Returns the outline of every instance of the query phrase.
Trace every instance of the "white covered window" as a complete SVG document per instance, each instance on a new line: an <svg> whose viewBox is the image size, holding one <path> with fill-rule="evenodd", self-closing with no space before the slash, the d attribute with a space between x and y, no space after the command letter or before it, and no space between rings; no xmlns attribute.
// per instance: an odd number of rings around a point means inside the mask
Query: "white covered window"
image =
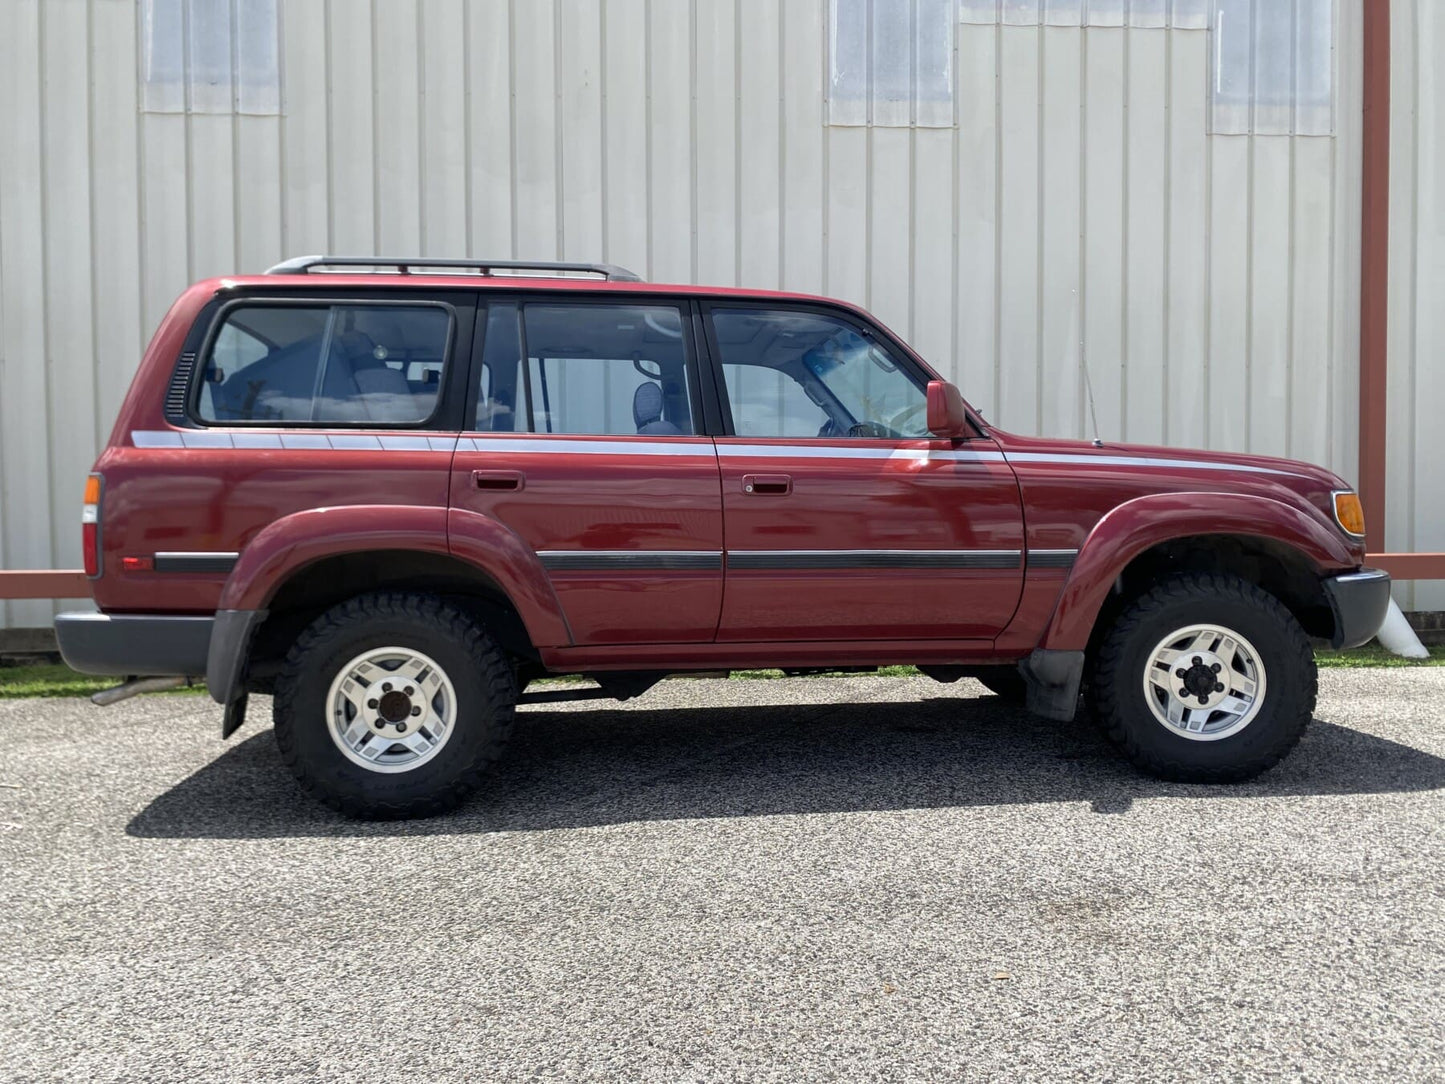
<svg viewBox="0 0 1445 1084"><path fill-rule="evenodd" d="M956 0L830 0L828 123L847 126L951 127L955 123L953 65Z"/></svg>
<svg viewBox="0 0 1445 1084"><path fill-rule="evenodd" d="M142 0L142 108L147 112L276 114L280 112L277 0Z"/></svg>
<svg viewBox="0 0 1445 1084"><path fill-rule="evenodd" d="M1211 131L1220 134L1272 134L1327 135L1333 133L1333 0L1214 0L1211 87Z"/></svg>
<svg viewBox="0 0 1445 1084"><path fill-rule="evenodd" d="M1208 27L1210 0L960 0L960 17L964 23L1017 25L1169 27L1203 29Z"/></svg>
<svg viewBox="0 0 1445 1084"><path fill-rule="evenodd" d="M1334 0L959 0L959 17L963 23L988 25L1165 28L1207 30L1210 34L1210 131L1220 134L1268 134L1327 135L1333 133L1333 84Z"/></svg>

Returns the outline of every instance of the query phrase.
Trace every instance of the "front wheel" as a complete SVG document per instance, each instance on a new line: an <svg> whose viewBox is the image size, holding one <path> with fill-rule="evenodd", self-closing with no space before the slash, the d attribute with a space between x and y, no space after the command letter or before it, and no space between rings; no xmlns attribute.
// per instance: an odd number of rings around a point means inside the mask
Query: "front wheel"
<svg viewBox="0 0 1445 1084"><path fill-rule="evenodd" d="M1318 678L1310 644L1298 622L1280 601L1247 580L1223 574L1199 573L1166 580L1130 604L1101 642L1090 677L1091 696L1107 735L1133 764L1152 775L1180 782L1232 782L1250 779L1275 765L1299 740L1314 710Z"/></svg>
<svg viewBox="0 0 1445 1084"><path fill-rule="evenodd" d="M275 734L283 758L307 792L337 810L357 817L390 818L435 814L457 805L477 787L484 771L496 759L511 729L517 690L513 666L473 617L433 596L384 592L351 599L322 615L298 637L277 680L274 703Z"/></svg>

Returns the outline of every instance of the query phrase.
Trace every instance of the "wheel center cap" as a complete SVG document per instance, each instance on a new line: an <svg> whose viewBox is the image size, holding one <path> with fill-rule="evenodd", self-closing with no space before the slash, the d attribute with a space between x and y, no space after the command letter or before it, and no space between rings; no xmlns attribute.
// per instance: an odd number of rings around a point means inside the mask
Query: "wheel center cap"
<svg viewBox="0 0 1445 1084"><path fill-rule="evenodd" d="M1222 661L1209 651L1180 658L1174 676L1178 683L1174 691L1177 698L1191 708L1212 708L1221 702L1228 692L1228 684Z"/></svg>
<svg viewBox="0 0 1445 1084"><path fill-rule="evenodd" d="M411 712L411 699L404 692L394 690L384 694L380 699L378 706L378 713L386 721L395 724L409 719Z"/></svg>

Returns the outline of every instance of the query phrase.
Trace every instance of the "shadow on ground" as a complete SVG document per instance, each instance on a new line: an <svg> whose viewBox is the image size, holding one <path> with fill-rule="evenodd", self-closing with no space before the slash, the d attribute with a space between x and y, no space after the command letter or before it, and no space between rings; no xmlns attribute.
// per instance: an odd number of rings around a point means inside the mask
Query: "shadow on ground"
<svg viewBox="0 0 1445 1084"><path fill-rule="evenodd" d="M346 820L303 795L280 760L270 731L252 735L153 801L126 827L129 835L157 838L239 838L453 834L586 827L637 821L1086 801L1100 814L1126 813L1137 799L1159 796L1220 798L1289 795L1342 795L1418 791L1445 787L1445 760L1404 745L1315 720L1298 749L1278 767L1251 783L1228 787L1169 784L1141 776L1120 760L1091 726L1040 721L992 697L878 703L649 710L520 713L514 738L485 790L455 813L425 821L369 823Z"/></svg>

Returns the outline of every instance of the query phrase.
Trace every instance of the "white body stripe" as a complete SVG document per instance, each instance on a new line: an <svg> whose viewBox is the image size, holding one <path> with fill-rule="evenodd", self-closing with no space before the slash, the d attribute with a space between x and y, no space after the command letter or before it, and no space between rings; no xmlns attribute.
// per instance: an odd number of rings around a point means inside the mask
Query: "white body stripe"
<svg viewBox="0 0 1445 1084"><path fill-rule="evenodd" d="M573 437L532 436L460 437L404 433L364 434L330 434L305 431L266 432L215 430L138 430L131 433L132 444L140 448L219 448L296 450L448 451L452 449L483 454L584 454L712 457L715 453L723 459L770 458L940 461L947 462L1145 468L1244 472L1293 477L1308 477L1297 472L1269 467L1195 459L1080 453L1004 453L999 451L921 447L753 444L714 443L703 439L693 442L640 439L580 439Z"/></svg>
<svg viewBox="0 0 1445 1084"><path fill-rule="evenodd" d="M304 430L277 432L242 430L137 430L130 433L132 444L138 448L183 448L258 450L310 450L424 452L428 451L451 452L458 442L456 437L413 434L324 433Z"/></svg>
<svg viewBox="0 0 1445 1084"><path fill-rule="evenodd" d="M710 439L693 443L676 441L634 440L588 440L541 435L529 438L499 437L462 438L459 449L481 453L628 454L714 457L714 447Z"/></svg>

